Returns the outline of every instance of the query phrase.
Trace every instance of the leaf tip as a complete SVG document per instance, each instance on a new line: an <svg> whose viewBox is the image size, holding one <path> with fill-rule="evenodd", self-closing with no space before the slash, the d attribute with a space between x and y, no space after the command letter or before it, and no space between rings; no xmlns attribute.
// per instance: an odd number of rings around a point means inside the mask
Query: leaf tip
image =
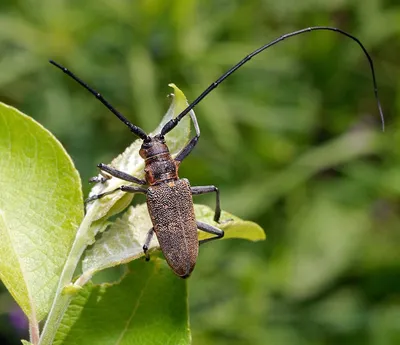
<svg viewBox="0 0 400 345"><path fill-rule="evenodd" d="M34 345L32 343L26 340L22 339L21 342L23 345Z"/></svg>
<svg viewBox="0 0 400 345"><path fill-rule="evenodd" d="M168 86L171 86L169 87L173 88L176 101L179 105L180 102L187 102L186 98L183 92L173 83L169 83Z"/></svg>

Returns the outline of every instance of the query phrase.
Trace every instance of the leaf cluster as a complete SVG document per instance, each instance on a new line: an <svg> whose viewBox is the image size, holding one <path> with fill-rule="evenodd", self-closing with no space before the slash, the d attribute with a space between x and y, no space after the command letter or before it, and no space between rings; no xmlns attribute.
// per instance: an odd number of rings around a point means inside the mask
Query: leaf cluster
<svg viewBox="0 0 400 345"><path fill-rule="evenodd" d="M143 256L143 246L148 230L152 227L145 203L132 208L115 221L109 217L124 211L134 196L121 192L116 192L88 204L84 217L80 178L70 158L59 142L44 128L29 117L6 105L0 103L0 162L3 167L0 178L3 193L0 199L0 232L2 240L0 250L0 278L29 319L30 340L33 345L103 343L136 344L168 343L173 344L189 344L190 338L187 310L186 283L173 275L159 258L146 268L144 261L129 267L130 272L113 284L95 285L90 281L93 275L105 269L133 261ZM254 223L242 221L236 217L223 213L221 226L229 237L256 240L265 239L264 231ZM143 160L139 158L140 141L138 139L110 164L118 169L133 175L142 174ZM188 142L190 130L189 115L172 134L165 137L173 156ZM175 85L171 85L174 89L171 106L161 123L151 136L159 132L162 125L181 112L187 105L185 96ZM94 187L91 193L96 194L112 191L127 182L114 178ZM212 209L196 204L197 220L208 221L213 217ZM82 272L77 279L73 277L83 253ZM152 252L160 247L155 237L149 248ZM30 188L15 188L19 181L25 181ZM45 319L43 330L39 329L39 322ZM20 136L21 130L29 135ZM103 232L103 236L95 240Z"/></svg>

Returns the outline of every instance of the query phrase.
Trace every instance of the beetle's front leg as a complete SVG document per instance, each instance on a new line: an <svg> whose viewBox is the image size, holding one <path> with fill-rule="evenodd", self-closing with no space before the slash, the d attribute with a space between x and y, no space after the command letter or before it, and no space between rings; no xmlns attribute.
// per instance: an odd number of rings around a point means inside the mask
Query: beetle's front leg
<svg viewBox="0 0 400 345"><path fill-rule="evenodd" d="M118 170L112 167L102 163L101 163L96 166L101 170L100 174L103 176L99 177L97 176L90 178L89 182L103 183L110 179L111 179L112 176L120 179L126 181L142 185L148 184L145 180L137 178L124 172Z"/></svg>
<svg viewBox="0 0 400 345"><path fill-rule="evenodd" d="M192 119L196 134L190 141L177 155L175 159L175 160L179 165L185 157L189 155L194 148L196 146L200 136L200 129L194 112L190 112L191 119Z"/></svg>
<svg viewBox="0 0 400 345"><path fill-rule="evenodd" d="M104 183L112 178L113 177L109 175L101 171L100 170L100 175L102 176L96 176L92 177L89 179L89 183L99 183L104 184Z"/></svg>

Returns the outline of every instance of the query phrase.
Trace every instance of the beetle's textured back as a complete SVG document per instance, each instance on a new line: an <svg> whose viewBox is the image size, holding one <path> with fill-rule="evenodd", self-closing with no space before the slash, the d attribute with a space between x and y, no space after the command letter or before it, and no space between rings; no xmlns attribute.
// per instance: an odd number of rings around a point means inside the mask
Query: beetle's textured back
<svg viewBox="0 0 400 345"><path fill-rule="evenodd" d="M198 238L191 191L189 182L185 179L182 179L149 187L147 195L147 203L150 216L152 220L153 226L162 250L167 261L176 274L184 278L188 277L194 268L198 254Z"/></svg>

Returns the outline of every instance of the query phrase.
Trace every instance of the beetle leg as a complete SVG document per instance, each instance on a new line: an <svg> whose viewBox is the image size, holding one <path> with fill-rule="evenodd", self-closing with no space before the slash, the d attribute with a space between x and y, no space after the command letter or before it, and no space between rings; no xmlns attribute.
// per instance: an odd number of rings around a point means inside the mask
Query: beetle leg
<svg viewBox="0 0 400 345"><path fill-rule="evenodd" d="M190 112L191 119L192 119L196 134L190 141L178 154L175 159L179 164L187 155L189 155L196 145L200 136L200 131L196 116L195 116L194 112Z"/></svg>
<svg viewBox="0 0 400 345"><path fill-rule="evenodd" d="M123 185L111 191L106 192L95 195L92 196L87 199L86 198L85 204L101 198L107 195L113 194L115 192L119 190L122 191L132 193L141 193L145 194L147 193L147 189L141 187L131 186L127 186Z"/></svg>
<svg viewBox="0 0 400 345"><path fill-rule="evenodd" d="M199 241L199 244L201 244L218 239L224 237L224 231L213 226L199 221L196 221L198 229L204 231L208 233L214 234L217 236L205 239Z"/></svg>
<svg viewBox="0 0 400 345"><path fill-rule="evenodd" d="M191 152L196 145L198 141L199 137L197 134L196 136L192 138L188 145L183 148L176 157L175 160L176 161L179 163Z"/></svg>
<svg viewBox="0 0 400 345"><path fill-rule="evenodd" d="M192 195L196 195L214 192L216 193L216 204L214 217L214 221L218 223L220 218L221 213L220 200L219 189L212 185L210 186L201 186L191 187Z"/></svg>
<svg viewBox="0 0 400 345"><path fill-rule="evenodd" d="M89 179L89 183L102 183L102 184L106 182L107 181L113 177L101 171L100 174L102 176L96 176L92 177Z"/></svg>
<svg viewBox="0 0 400 345"><path fill-rule="evenodd" d="M146 261L149 261L150 259L150 255L149 257L148 251L150 244L151 241L154 234L154 228L152 228L148 231L145 243L143 246L143 249L145 256Z"/></svg>
<svg viewBox="0 0 400 345"><path fill-rule="evenodd" d="M122 180L135 183L137 184L144 185L148 183L145 180L137 178L124 172L118 170L112 167L102 163L101 163L96 166L101 170L101 175L106 179L110 179L112 175L113 176ZM98 177L95 177L90 179L90 181L95 182L99 182L103 183L106 181L101 178L100 177L100 182ZM106 174L102 173L104 172L108 173Z"/></svg>

